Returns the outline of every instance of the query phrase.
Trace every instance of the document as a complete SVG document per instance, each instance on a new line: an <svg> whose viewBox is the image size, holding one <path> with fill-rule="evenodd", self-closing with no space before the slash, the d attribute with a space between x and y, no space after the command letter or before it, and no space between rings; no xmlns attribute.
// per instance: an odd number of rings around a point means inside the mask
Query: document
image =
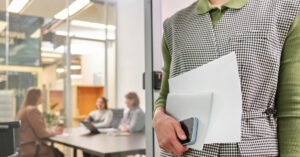
<svg viewBox="0 0 300 157"><path fill-rule="evenodd" d="M213 101L213 93L209 92L200 92L198 93L193 93L177 94L171 93L168 95L166 109L167 113L173 117L178 121L189 118L194 117L198 118L198 124L196 142L195 144L188 146L191 148L199 150L202 150L205 140L207 133L209 122L211 115L211 109Z"/></svg>
<svg viewBox="0 0 300 157"><path fill-rule="evenodd" d="M115 128L101 128L96 130L100 131L98 132L104 133L117 132L119 132L119 130Z"/></svg>
<svg viewBox="0 0 300 157"><path fill-rule="evenodd" d="M211 117L209 121L208 128L204 143L206 144L217 143L224 143L239 142L241 139L241 129L242 107L242 97L236 54L233 52L231 53L197 68L182 74L176 77L169 79L169 84L170 94L179 94L209 92L213 92L213 99L211 109ZM184 116L194 115L196 111L191 111L188 102L191 103L191 102L186 99L187 101L176 108L182 112L186 112ZM171 99L173 97L168 97L167 102L167 112L169 112L175 103ZM204 98L200 100L193 99L199 104L206 103L206 99ZM199 108L195 108L199 115L206 111L200 111ZM174 113L174 117L181 118L183 117L177 117L179 113L172 110ZM198 135L201 134L201 127L198 131ZM197 141L198 142L202 143L204 141ZM192 103L196 104L196 102Z"/></svg>

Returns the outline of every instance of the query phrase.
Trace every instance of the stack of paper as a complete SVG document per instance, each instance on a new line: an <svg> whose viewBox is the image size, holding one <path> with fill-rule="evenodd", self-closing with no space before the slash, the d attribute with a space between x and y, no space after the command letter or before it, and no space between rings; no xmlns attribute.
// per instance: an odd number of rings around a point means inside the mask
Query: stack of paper
<svg viewBox="0 0 300 157"><path fill-rule="evenodd" d="M241 138L242 98L237 61L235 53L233 52L209 63L173 78L169 79L169 83L170 93L167 100L167 112L173 116L178 120L180 120L191 117L197 117L202 122L198 125L205 125L198 129L197 142L189 147L199 150L202 150L203 142L204 144L217 143L222 143L239 142ZM211 103L206 102L212 98ZM177 102L181 100L186 100L178 103ZM199 98L194 98L197 94ZM192 104L193 108L190 108ZM180 114L179 112L185 112Z"/></svg>

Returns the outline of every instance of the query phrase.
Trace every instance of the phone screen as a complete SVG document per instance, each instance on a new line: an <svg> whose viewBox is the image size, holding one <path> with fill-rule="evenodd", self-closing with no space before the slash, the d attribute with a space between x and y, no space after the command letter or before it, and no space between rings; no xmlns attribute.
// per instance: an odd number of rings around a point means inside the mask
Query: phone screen
<svg viewBox="0 0 300 157"><path fill-rule="evenodd" d="M183 144L187 143L191 141L191 137L193 133L194 122L194 118L191 118L181 121L180 122L182 128L185 133L185 134L187 138L186 140L180 140L179 138L179 141Z"/></svg>

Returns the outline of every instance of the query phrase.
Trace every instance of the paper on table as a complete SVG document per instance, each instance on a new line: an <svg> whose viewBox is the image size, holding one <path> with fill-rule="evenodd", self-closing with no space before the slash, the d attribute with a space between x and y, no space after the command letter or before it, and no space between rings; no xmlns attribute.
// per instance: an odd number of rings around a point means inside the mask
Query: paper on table
<svg viewBox="0 0 300 157"><path fill-rule="evenodd" d="M241 127L242 105L242 96L239 77L237 61L235 53L233 52L209 63L173 78L169 79L169 83L170 93L195 93L203 91L214 91L214 97L212 109L212 113L207 135L205 142L206 144L213 143L218 143L239 142L241 139Z"/></svg>
<svg viewBox="0 0 300 157"><path fill-rule="evenodd" d="M202 150L205 140L207 133L208 126L211 115L211 110L213 98L213 93L205 92L201 92L203 93L199 93L189 94L188 93L182 94L173 94L171 93L168 95L166 109L167 113L169 114L173 117L178 121L189 118L194 117L198 118L198 123L197 136L195 144L188 146L191 148L199 150Z"/></svg>
<svg viewBox="0 0 300 157"><path fill-rule="evenodd" d="M103 133L114 132L118 132L119 130L115 128L101 128L96 130L100 131L99 132Z"/></svg>
<svg viewBox="0 0 300 157"><path fill-rule="evenodd" d="M69 133L63 133L59 135L54 136L57 137L68 137L69 135Z"/></svg>

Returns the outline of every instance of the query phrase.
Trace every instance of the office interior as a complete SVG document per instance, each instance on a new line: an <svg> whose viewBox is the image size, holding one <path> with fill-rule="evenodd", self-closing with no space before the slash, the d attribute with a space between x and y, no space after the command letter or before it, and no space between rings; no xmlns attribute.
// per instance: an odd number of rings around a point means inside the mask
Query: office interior
<svg viewBox="0 0 300 157"><path fill-rule="evenodd" d="M187 0L183 1L177 0L95 0L0 0L0 122L6 122L15 120L28 88L37 86L42 92L43 101L38 107L41 113L54 115L56 119L54 123L47 121L47 127L63 122L64 129L83 127L80 122L86 119L89 113L96 109L97 98L105 96L108 100L108 109L124 109L124 113L128 111L125 102L125 95L129 92L136 92L140 100L140 107L146 113L145 132L142 137L141 151L118 156L155 156L159 156L159 149L155 140L151 124L152 116L152 104L158 96L159 91L152 88L153 84L152 79L147 79L148 76L152 77L152 71L160 72L163 65L161 50L162 24L164 20L179 10L191 4L194 0ZM75 149L60 143L53 144L67 156L82 156L82 149ZM146 78L142 77L146 72Z"/></svg>

